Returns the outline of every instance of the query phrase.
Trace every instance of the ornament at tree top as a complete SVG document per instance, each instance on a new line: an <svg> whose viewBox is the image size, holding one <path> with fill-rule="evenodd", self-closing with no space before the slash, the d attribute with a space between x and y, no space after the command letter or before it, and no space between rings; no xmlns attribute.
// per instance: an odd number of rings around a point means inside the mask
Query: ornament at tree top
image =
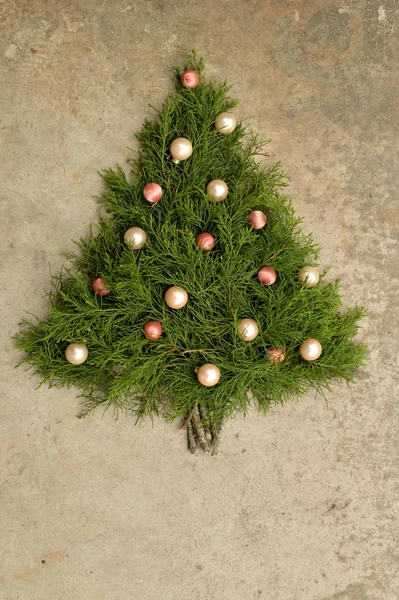
<svg viewBox="0 0 399 600"><path fill-rule="evenodd" d="M148 321L144 326L144 332L146 336L149 340L158 340L161 336L163 331L160 323L156 321Z"/></svg>
<svg viewBox="0 0 399 600"><path fill-rule="evenodd" d="M170 308L175 309L181 309L187 304L188 300L188 294L186 290L182 287L178 286L171 286L166 292L164 298L165 302Z"/></svg>
<svg viewBox="0 0 399 600"><path fill-rule="evenodd" d="M176 138L171 144L170 148L170 152L172 156L172 161L177 165L180 161L188 159L192 154L193 150L191 142L186 138Z"/></svg>
<svg viewBox="0 0 399 600"><path fill-rule="evenodd" d="M228 186L224 181L216 179L209 182L206 187L206 193L209 198L217 202L224 200L228 194Z"/></svg>
<svg viewBox="0 0 399 600"><path fill-rule="evenodd" d="M238 334L241 339L247 342L254 340L257 337L259 330L257 323L252 319L248 318L244 318L238 322L237 331Z"/></svg>
<svg viewBox="0 0 399 600"><path fill-rule="evenodd" d="M92 286L93 291L99 296L105 296L111 292L108 288L107 290L107 285L102 278L98 278L93 281Z"/></svg>
<svg viewBox="0 0 399 600"><path fill-rule="evenodd" d="M273 268L269 267L263 267L259 270L258 274L258 278L261 284L266 286L271 285L275 283L277 275L275 270Z"/></svg>
<svg viewBox="0 0 399 600"><path fill-rule="evenodd" d="M307 361L313 361L319 358L322 352L322 346L318 340L312 338L308 338L302 342L299 348L300 353L302 358Z"/></svg>
<svg viewBox="0 0 399 600"><path fill-rule="evenodd" d="M180 79L182 84L192 89L193 89L198 85L200 80L199 75L195 70L186 70L181 74Z"/></svg>
<svg viewBox="0 0 399 600"><path fill-rule="evenodd" d="M160 185L156 183L150 182L152 183L147 183L143 189L143 195L146 200L152 203L155 203L159 201L162 197L162 189Z"/></svg>
<svg viewBox="0 0 399 600"><path fill-rule="evenodd" d="M272 362L276 364L282 362L285 358L284 352L282 348L280 348L272 347L267 350L267 355L268 357L271 361Z"/></svg>
<svg viewBox="0 0 399 600"><path fill-rule="evenodd" d="M237 123L236 117L233 113L223 112L218 115L215 122L215 128L218 133L224 134L228 134L234 131L236 127Z"/></svg>
<svg viewBox="0 0 399 600"><path fill-rule="evenodd" d="M197 376L198 380L203 386L210 387L217 384L220 379L220 372L219 368L215 365L211 363L207 363L200 366L197 372Z"/></svg>
<svg viewBox="0 0 399 600"><path fill-rule="evenodd" d="M210 234L206 232L202 232L204 233L200 233L195 239L195 242L198 248L202 249L200 250L208 251L212 249L214 245L215 241L214 237Z"/></svg>
<svg viewBox="0 0 399 600"><path fill-rule="evenodd" d="M298 280L302 283L303 287L309 288L313 288L319 282L320 276L317 268L312 266L304 266L299 270L298 275Z"/></svg>
<svg viewBox="0 0 399 600"><path fill-rule="evenodd" d="M138 227L132 227L126 231L124 235L124 239L125 243L131 246L135 250L142 249L146 242L146 234L144 230Z"/></svg>
<svg viewBox="0 0 399 600"><path fill-rule="evenodd" d="M248 223L253 229L257 230L261 229L266 225L267 219L267 218L266 214L261 211L257 210L255 210L250 213L248 217Z"/></svg>
<svg viewBox="0 0 399 600"><path fill-rule="evenodd" d="M88 356L88 349L86 345L82 343L72 343L67 346L65 353L66 358L68 362L74 365L79 365L83 363L87 360Z"/></svg>

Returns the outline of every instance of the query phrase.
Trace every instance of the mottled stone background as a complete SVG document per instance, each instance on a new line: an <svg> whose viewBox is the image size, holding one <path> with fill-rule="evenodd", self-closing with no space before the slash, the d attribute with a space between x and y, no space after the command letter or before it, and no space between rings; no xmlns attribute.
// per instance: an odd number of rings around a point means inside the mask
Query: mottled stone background
<svg viewBox="0 0 399 600"><path fill-rule="evenodd" d="M0 460L0 597L9 600L393 600L399 598L398 455L398 182L398 5L396 0L205 0L163 1L147 0L0 0L1 305L3 366L1 391ZM207 61L207 75L218 81L227 77L241 103L237 113L263 137L271 139L270 154L291 174L291 193L297 210L322 246L322 265L331 265L330 278L341 278L345 304L363 303L369 312L359 337L370 345L370 360L355 386L335 385L327 403L310 395L297 403L274 409L266 419L254 413L226 425L219 457L190 456L178 428L159 421L136 428L132 419L113 420L110 414L77 421L79 403L73 390L35 389L37 379L13 367L19 357L10 339L25 308L42 317L45 313L44 291L49 287L49 263L55 272L63 262L58 252L83 235L96 216L95 195L103 189L96 170L124 163L135 143L131 135L152 113L147 104L159 107L171 86L171 66L181 63L193 46Z"/></svg>

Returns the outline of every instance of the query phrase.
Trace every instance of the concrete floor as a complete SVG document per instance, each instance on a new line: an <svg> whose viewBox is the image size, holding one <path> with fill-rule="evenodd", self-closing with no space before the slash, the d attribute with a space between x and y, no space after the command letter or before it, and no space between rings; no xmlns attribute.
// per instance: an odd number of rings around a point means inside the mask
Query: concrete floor
<svg viewBox="0 0 399 600"><path fill-rule="evenodd" d="M399 597L398 456L398 415L395 388L398 383L398 150L398 42L399 12L396 0L236 0L224 1L66 0L0 0L1 204L1 253L3 364L1 393L0 520L0 598L7 600L359 600L395 600ZM115 424L110 414L77 421L78 403L73 390L35 389L37 379L13 368L19 357L10 340L24 309L44 316L43 291L49 287L49 262L55 271L63 262L58 253L83 234L97 213L93 196L102 190L96 170L124 162L134 144L131 134L152 114L147 104L159 107L171 86L170 71L194 46L207 61L207 77L228 78L241 102L237 113L263 137L270 138L273 160L279 159L292 178L291 192L297 210L323 247L322 263L331 266L330 276L341 278L345 302L366 304L369 313L359 337L370 345L370 365L360 373L356 386L337 385L327 404L311 396L261 417L254 413L227 425L219 457L190 456L178 428L159 421L138 428L127 418Z"/></svg>

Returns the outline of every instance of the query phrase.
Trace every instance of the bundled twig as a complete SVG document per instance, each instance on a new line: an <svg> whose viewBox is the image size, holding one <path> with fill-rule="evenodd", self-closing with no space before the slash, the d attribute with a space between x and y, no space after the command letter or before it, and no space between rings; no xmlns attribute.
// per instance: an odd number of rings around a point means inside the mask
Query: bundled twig
<svg viewBox="0 0 399 600"><path fill-rule="evenodd" d="M180 427L180 430L184 430L187 429L188 425L191 420L193 413L195 410L195 408L193 408L188 414L185 420Z"/></svg>
<svg viewBox="0 0 399 600"><path fill-rule="evenodd" d="M220 427L215 433L214 431L213 437L212 452L212 456L214 456L218 454L219 450L221 433L222 433L222 428Z"/></svg>
<svg viewBox="0 0 399 600"><path fill-rule="evenodd" d="M195 431L200 446L205 453L209 453L209 446L204 428L199 415L197 411L193 409L191 422L193 422Z"/></svg>
<svg viewBox="0 0 399 600"><path fill-rule="evenodd" d="M207 413L207 407L203 405L197 407L193 407L180 427L181 430L186 429L187 431L187 435L188 447L192 454L194 454L199 446L206 454L212 453L213 456L218 454L222 429L221 427L211 430L204 426L203 420Z"/></svg>
<svg viewBox="0 0 399 600"><path fill-rule="evenodd" d="M197 445L195 436L194 431L192 420L190 419L187 423L187 431L188 445L189 449L192 454L195 454L197 449Z"/></svg>

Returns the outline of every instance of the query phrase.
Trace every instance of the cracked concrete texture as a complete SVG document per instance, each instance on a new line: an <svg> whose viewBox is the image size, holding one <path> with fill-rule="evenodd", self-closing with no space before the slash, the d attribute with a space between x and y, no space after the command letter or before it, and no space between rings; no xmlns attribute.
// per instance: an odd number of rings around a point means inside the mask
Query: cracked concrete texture
<svg viewBox="0 0 399 600"><path fill-rule="evenodd" d="M1 504L0 597L9 600L154 600L210 599L215 600L395 600L399 597L397 389L398 379L398 169L398 44L399 10L395 0L323 0L142 1L0 0L1 203L3 376L1 394L2 427L0 465ZM102 190L96 170L124 162L134 144L131 135L151 113L148 103L159 107L171 86L170 71L194 46L207 62L207 77L228 78L241 103L236 113L264 138L271 138L270 153L291 174L291 193L297 210L322 246L322 264L331 265L330 278L340 277L345 303L363 303L369 312L359 337L370 345L370 363L360 374L356 386L335 385L327 404L312 396L272 411L266 419L253 412L245 422L240 418L227 424L219 457L190 456L177 429L160 421L137 428L129 418L115 423L110 415L77 421L78 403L73 390L34 389L37 379L13 368L19 357L10 339L25 308L42 317L45 313L43 291L49 287L48 262L54 271L63 264L58 252L85 233L97 214L93 196Z"/></svg>

